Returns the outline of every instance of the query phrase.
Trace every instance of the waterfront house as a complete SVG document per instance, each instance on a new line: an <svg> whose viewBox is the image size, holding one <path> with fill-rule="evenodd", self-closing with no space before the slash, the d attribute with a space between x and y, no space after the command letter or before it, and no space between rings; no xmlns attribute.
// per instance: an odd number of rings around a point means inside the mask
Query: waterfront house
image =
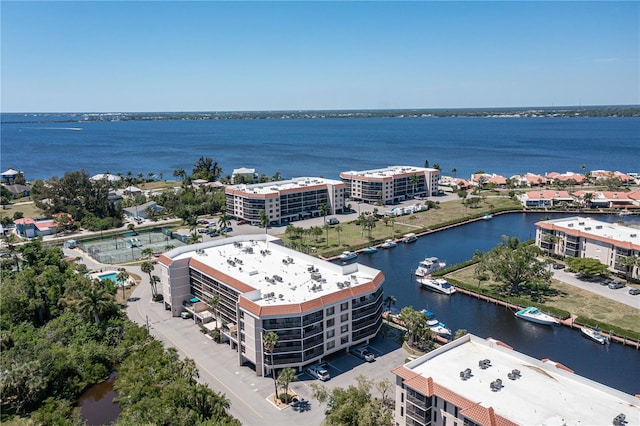
<svg viewBox="0 0 640 426"><path fill-rule="evenodd" d="M500 188L506 188L507 182L506 178L504 176L496 174L480 173L472 174L470 181L473 186L484 187L485 185L489 185L494 186Z"/></svg>
<svg viewBox="0 0 640 426"><path fill-rule="evenodd" d="M510 178L514 185L522 187L530 187L543 186L547 184L547 180L544 176L536 174L530 173L521 174L512 176Z"/></svg>
<svg viewBox="0 0 640 426"><path fill-rule="evenodd" d="M2 186L6 188L11 194L11 198L14 199L26 197L30 195L31 186L18 184L4 184L3 182Z"/></svg>
<svg viewBox="0 0 640 426"><path fill-rule="evenodd" d="M255 170L256 169L250 168L238 168L233 170L231 177L231 181L235 184L242 183L250 184L255 183L258 179L258 175Z"/></svg>
<svg viewBox="0 0 640 426"><path fill-rule="evenodd" d="M124 208L123 212L126 217L133 218L138 218L147 219L150 217L147 213L149 209L157 215L164 213L165 209L164 207L157 205L157 202L151 201L146 203L132 207Z"/></svg>
<svg viewBox="0 0 640 426"><path fill-rule="evenodd" d="M562 203L573 204L574 200L572 196L567 191L545 190L532 190L520 195L519 198L524 207L548 208L560 205Z"/></svg>
<svg viewBox="0 0 640 426"><path fill-rule="evenodd" d="M551 172L544 174L548 184L561 183L571 184L572 183L576 185L581 185L587 181L586 176L584 175L568 171L562 174L555 172Z"/></svg>
<svg viewBox="0 0 640 426"><path fill-rule="evenodd" d="M33 238L43 236L51 235L55 234L57 227L56 221L53 218L37 219L26 217L28 218L21 218L14 221L16 232L19 236L27 238Z"/></svg>
<svg viewBox="0 0 640 426"><path fill-rule="evenodd" d="M1 182L7 185L12 185L17 182L20 183L24 183L24 176L22 171L18 171L11 168L9 168L5 171L0 174L1 178Z"/></svg>

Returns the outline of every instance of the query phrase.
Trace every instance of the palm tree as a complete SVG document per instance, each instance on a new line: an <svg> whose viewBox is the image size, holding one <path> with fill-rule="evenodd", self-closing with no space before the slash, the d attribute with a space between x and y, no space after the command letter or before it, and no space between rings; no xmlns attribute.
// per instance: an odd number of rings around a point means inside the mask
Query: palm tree
<svg viewBox="0 0 640 426"><path fill-rule="evenodd" d="M453 173L454 177L454 178L456 177L457 169L458 168L453 167L455 168L452 168L451 172Z"/></svg>
<svg viewBox="0 0 640 426"><path fill-rule="evenodd" d="M126 270L125 268L119 268L118 271L119 271L116 277L117 281L119 282L122 287L123 297L123 301L125 298L125 284L126 282L129 278L129 274Z"/></svg>
<svg viewBox="0 0 640 426"><path fill-rule="evenodd" d="M149 276L149 282L152 288L152 296L154 297L156 296L156 292L152 281L152 273L154 269L154 266L152 262L146 261L145 260L140 266L142 272L148 274Z"/></svg>
<svg viewBox="0 0 640 426"><path fill-rule="evenodd" d="M618 262L619 262L620 266L624 268L627 282L630 280L633 275L634 269L636 267L640 267L640 256L624 256L619 258Z"/></svg>
<svg viewBox="0 0 640 426"><path fill-rule="evenodd" d="M226 228L230 227L231 223L231 219L229 215L225 212L223 213L222 213L218 221L218 225L221 230L225 228Z"/></svg>
<svg viewBox="0 0 640 426"><path fill-rule="evenodd" d="M207 304L212 308L214 316L217 324L218 321L217 313L218 311L218 307L220 303L221 297L217 294L207 300Z"/></svg>
<svg viewBox="0 0 640 426"><path fill-rule="evenodd" d="M326 204L321 204L319 207L320 214L322 215L324 219L324 223L326 224L326 217L328 213L328 208Z"/></svg>
<svg viewBox="0 0 640 426"><path fill-rule="evenodd" d="M289 401L288 394L288 387L291 382L295 381L296 377L296 371L292 368L287 367L280 371L277 381L284 389L286 397L285 396L287 402Z"/></svg>
<svg viewBox="0 0 640 426"><path fill-rule="evenodd" d="M192 388L193 391L190 398L193 409L199 415L199 419L201 422L205 422L210 419L220 421L226 417L227 411L230 407L230 402L225 396L214 391L205 384L195 384Z"/></svg>
<svg viewBox="0 0 640 426"><path fill-rule="evenodd" d="M265 244L269 245L268 244L267 234L268 230L269 222L269 218L264 209L259 211L260 219L260 226L264 227L265 231Z"/></svg>
<svg viewBox="0 0 640 426"><path fill-rule="evenodd" d="M201 241L202 237L202 235L196 232L192 232L187 240L187 243L190 244L195 244Z"/></svg>
<svg viewBox="0 0 640 426"><path fill-rule="evenodd" d="M386 297L384 301L384 305L386 306L386 311L390 311L391 307L391 306L396 304L397 300L394 296L390 295Z"/></svg>
<svg viewBox="0 0 640 426"><path fill-rule="evenodd" d="M161 281L160 277L156 276L158 275L152 275L150 279L150 283L152 290L152 294L156 297L158 293L157 288L157 283L158 285Z"/></svg>
<svg viewBox="0 0 640 426"><path fill-rule="evenodd" d="M335 231L338 233L339 245L341 244L340 237L340 235L343 230L342 226L341 225L337 225L335 228Z"/></svg>
<svg viewBox="0 0 640 426"><path fill-rule="evenodd" d="M412 196L416 194L415 193L416 185L419 179L416 173L414 173L409 179L409 180L412 184Z"/></svg>
<svg viewBox="0 0 640 426"><path fill-rule="evenodd" d="M11 257L13 258L16 269L16 271L20 272L20 265L18 256L16 252L16 246L19 241L19 239L15 234L11 233L5 237L5 241Z"/></svg>
<svg viewBox="0 0 640 426"><path fill-rule="evenodd" d="M277 333L273 332L269 332L263 335L263 345L265 352L271 355L271 371L275 389L274 402L278 401L277 400L277 396L278 392L277 384L275 376L275 371L273 359L273 352L279 341L279 337Z"/></svg>
<svg viewBox="0 0 640 426"><path fill-rule="evenodd" d="M102 285L100 281L94 281L82 294L80 299L76 305L78 310L82 313L94 319L95 324L99 324L101 320L101 316L112 309L114 307L113 298Z"/></svg>
<svg viewBox="0 0 640 426"><path fill-rule="evenodd" d="M325 223L323 226L326 232L326 242L327 248L329 245L329 231L331 228L331 226Z"/></svg>

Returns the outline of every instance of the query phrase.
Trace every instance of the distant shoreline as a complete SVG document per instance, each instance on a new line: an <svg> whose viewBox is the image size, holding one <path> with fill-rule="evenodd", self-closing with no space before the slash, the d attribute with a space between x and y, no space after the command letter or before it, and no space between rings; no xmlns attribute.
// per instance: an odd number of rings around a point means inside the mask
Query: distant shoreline
<svg viewBox="0 0 640 426"><path fill-rule="evenodd" d="M618 106L582 106L548 107L452 108L379 109L327 110L256 111L200 112L106 112L102 113L92 112L26 112L2 113L2 123L68 123L102 121L157 121L190 120L261 119L307 119L340 118L452 118L460 117L481 118L511 118L574 117L578 118L591 117L640 117L640 105L622 105ZM10 120L16 116L33 118L30 120Z"/></svg>

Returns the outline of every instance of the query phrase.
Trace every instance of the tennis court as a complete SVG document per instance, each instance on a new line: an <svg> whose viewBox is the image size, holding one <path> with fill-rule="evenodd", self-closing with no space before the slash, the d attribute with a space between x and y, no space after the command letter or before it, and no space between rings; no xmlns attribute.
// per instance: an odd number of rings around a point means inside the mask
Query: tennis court
<svg viewBox="0 0 640 426"><path fill-rule="evenodd" d="M176 247L185 245L185 237L172 232L167 228L155 228L150 230L146 230L142 232L126 232L108 237L86 240L79 242L78 247L82 250L101 263L112 264L120 263L137 260L141 258L148 257L153 254L161 253Z"/></svg>

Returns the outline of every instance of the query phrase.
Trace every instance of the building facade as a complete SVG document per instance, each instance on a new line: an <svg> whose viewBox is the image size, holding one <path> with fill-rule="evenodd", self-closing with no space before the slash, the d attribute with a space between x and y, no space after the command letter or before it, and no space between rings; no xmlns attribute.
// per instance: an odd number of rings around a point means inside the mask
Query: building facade
<svg viewBox="0 0 640 426"><path fill-rule="evenodd" d="M640 230L614 223L603 222L589 217L569 217L559 219L536 222L536 245L548 254L563 257L579 257L596 259L607 266L611 272L623 274L636 279L640 278L639 266L627 266L622 263L625 257L640 256Z"/></svg>
<svg viewBox="0 0 640 426"><path fill-rule="evenodd" d="M393 370L396 377L395 426L468 426L485 425L489 426L530 425L595 425L635 423L640 417L640 399L577 375L561 364L548 360L538 360L518 352L502 342L492 339L482 339L473 335L468 334Z"/></svg>
<svg viewBox="0 0 640 426"><path fill-rule="evenodd" d="M225 325L222 332L232 348L238 351L238 365L253 364L258 375L268 374L272 368L278 369L290 367L299 369L320 360L326 355L368 342L381 329L382 321L384 275L378 270L356 263L338 265L288 249L279 244L280 240L268 235L244 235L174 249L160 256L162 292L166 309L171 310L173 316L180 316L185 310L193 314L196 320L204 322L215 320ZM263 337L268 331L278 334L278 344L272 354L264 354Z"/></svg>
<svg viewBox="0 0 640 426"><path fill-rule="evenodd" d="M438 195L438 183L440 170L436 169L407 166L391 166L386 168L362 171L349 171L340 173L340 177L345 185L345 198L371 203L381 202L385 204L392 204L417 197L426 197Z"/></svg>
<svg viewBox="0 0 640 426"><path fill-rule="evenodd" d="M321 215L321 206L327 206L327 214L333 214L342 213L344 209L345 191L345 185L340 181L321 178L301 177L283 181L270 182L248 185L243 184L226 187L226 210L227 214L238 219L242 219L252 224L257 225L261 223L261 211L264 211L268 218L270 224L281 224Z"/></svg>

